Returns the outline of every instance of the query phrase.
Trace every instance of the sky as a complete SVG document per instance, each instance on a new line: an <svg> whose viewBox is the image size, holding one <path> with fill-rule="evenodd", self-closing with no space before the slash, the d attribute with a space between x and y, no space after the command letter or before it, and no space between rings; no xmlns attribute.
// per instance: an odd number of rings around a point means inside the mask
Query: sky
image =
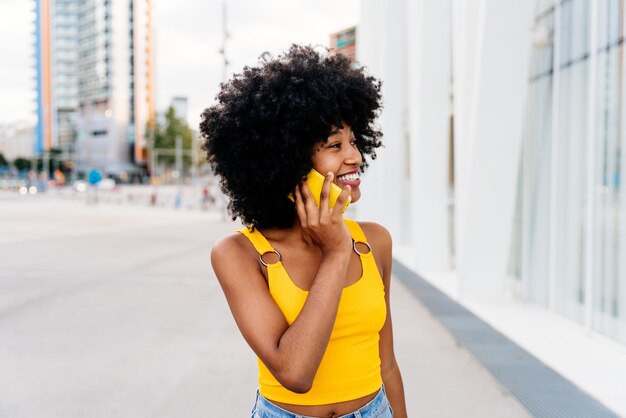
<svg viewBox="0 0 626 418"><path fill-rule="evenodd" d="M155 48L155 74L157 111L164 112L174 96L186 96L189 101L188 121L191 127L197 127L202 110L213 103L222 79L222 58L219 52L222 42L222 0L200 0L180 2L175 0L153 0ZM227 21L229 36L225 50L229 61L228 75L239 72L246 65L255 65L260 55L266 51L276 55L287 49L293 43L299 43L328 46L330 33L356 25L359 18L359 0L227 0ZM33 36L34 2L27 0L0 0L0 123L24 120L35 122L35 81Z"/></svg>

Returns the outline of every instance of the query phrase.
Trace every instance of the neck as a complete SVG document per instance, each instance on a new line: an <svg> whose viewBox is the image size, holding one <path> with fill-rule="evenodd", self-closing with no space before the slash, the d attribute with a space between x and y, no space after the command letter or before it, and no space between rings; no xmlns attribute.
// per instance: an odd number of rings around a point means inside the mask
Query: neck
<svg viewBox="0 0 626 418"><path fill-rule="evenodd" d="M311 237L301 226L300 218L296 214L292 227L284 229L274 228L269 228L261 231L266 238L276 242L288 242L294 244L301 244L308 247L316 245Z"/></svg>

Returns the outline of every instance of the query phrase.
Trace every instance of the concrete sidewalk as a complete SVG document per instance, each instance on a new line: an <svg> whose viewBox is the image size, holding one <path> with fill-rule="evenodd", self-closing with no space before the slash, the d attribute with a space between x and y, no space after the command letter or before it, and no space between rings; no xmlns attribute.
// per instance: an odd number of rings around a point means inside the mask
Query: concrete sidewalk
<svg viewBox="0 0 626 418"><path fill-rule="evenodd" d="M0 201L0 417L226 417L249 417L256 388L256 360L237 330L219 286L210 268L209 251L216 239L238 227L221 221L219 214L113 205L88 206L80 202L55 199L40 195L26 197L2 193ZM464 347L460 345L397 279L391 286L396 352L404 379L410 417L523 417L529 415Z"/></svg>

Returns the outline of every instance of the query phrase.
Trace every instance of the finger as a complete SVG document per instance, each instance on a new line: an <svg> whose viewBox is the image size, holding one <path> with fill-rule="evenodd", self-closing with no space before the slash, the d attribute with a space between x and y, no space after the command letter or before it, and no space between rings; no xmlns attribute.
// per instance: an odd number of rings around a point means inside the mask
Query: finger
<svg viewBox="0 0 626 418"><path fill-rule="evenodd" d="M323 214L329 213L330 195L330 190L331 186L334 176L332 172L328 172L324 180L321 191L320 198L320 209Z"/></svg>
<svg viewBox="0 0 626 418"><path fill-rule="evenodd" d="M319 210L316 205L314 199L310 190L305 180L300 185L300 191L304 201L304 205L306 212L307 220L309 225L313 224L317 224L319 217Z"/></svg>
<svg viewBox="0 0 626 418"><path fill-rule="evenodd" d="M302 194L301 196L299 185L295 188L294 194L295 198L295 206L297 214L300 220L302 225L306 225L307 219L306 212L304 204Z"/></svg>
<svg viewBox="0 0 626 418"><path fill-rule="evenodd" d="M337 200L333 209L332 216L342 216L344 204L351 199L351 186L346 185L342 190Z"/></svg>

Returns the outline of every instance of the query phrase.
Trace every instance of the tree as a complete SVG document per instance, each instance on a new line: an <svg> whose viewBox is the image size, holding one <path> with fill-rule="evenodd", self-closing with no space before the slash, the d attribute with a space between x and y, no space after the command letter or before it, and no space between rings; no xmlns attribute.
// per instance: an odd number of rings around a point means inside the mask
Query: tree
<svg viewBox="0 0 626 418"><path fill-rule="evenodd" d="M13 164L17 170L21 172L30 170L31 168L31 161L28 159L21 157L19 157L14 160Z"/></svg>
<svg viewBox="0 0 626 418"><path fill-rule="evenodd" d="M6 167L8 166L8 162L2 153L0 151L0 167Z"/></svg>
<svg viewBox="0 0 626 418"><path fill-rule="evenodd" d="M157 163L164 163L171 166L175 164L175 156L174 152L176 148L176 139L179 135L182 140L182 145L183 151L191 151L193 144L193 134L186 122L177 116L174 107L170 106L165 113L165 121L162 127L159 123L154 124L154 147L157 153ZM188 153L183 153L183 166L186 168L191 166L191 155ZM159 150L168 150L173 152L165 154L159 154Z"/></svg>

